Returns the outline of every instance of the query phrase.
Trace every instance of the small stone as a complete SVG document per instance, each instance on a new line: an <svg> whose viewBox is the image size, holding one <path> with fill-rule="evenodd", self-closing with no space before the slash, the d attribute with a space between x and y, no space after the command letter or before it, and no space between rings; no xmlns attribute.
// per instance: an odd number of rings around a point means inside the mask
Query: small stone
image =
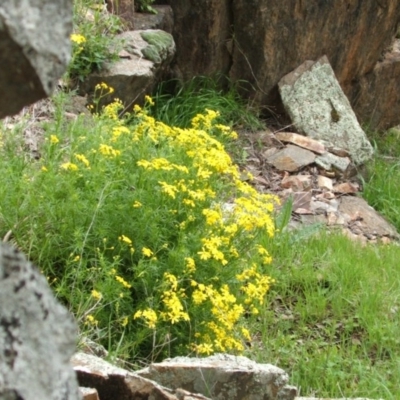
<svg viewBox="0 0 400 400"><path fill-rule="evenodd" d="M315 162L317 165L324 169L329 171L333 168L334 168L342 172L346 171L346 170L350 164L350 159L346 157L339 157L331 153L327 152L317 157L316 156Z"/></svg>
<svg viewBox="0 0 400 400"><path fill-rule="evenodd" d="M97 390L93 388L79 387L80 392L83 400L99 400L99 398Z"/></svg>
<svg viewBox="0 0 400 400"><path fill-rule="evenodd" d="M311 189L311 175L296 175L292 176L286 176L282 179L281 183L281 187L284 188L291 188L296 192L303 191L307 191Z"/></svg>
<svg viewBox="0 0 400 400"><path fill-rule="evenodd" d="M314 153L308 150L292 145L288 145L287 147L279 151L266 159L267 162L271 164L276 168L283 171L287 171L292 172L297 171L303 167L313 163L316 157Z"/></svg>
<svg viewBox="0 0 400 400"><path fill-rule="evenodd" d="M333 180L327 177L320 175L318 175L318 179L317 183L319 188L322 189L330 191L334 190L333 189Z"/></svg>
<svg viewBox="0 0 400 400"><path fill-rule="evenodd" d="M336 193L348 194L357 193L359 190L359 185L355 183L347 182L343 182L333 187L333 191Z"/></svg>
<svg viewBox="0 0 400 400"><path fill-rule="evenodd" d="M309 150L319 154L324 154L326 151L324 145L318 141L302 135L296 133L286 132L279 132L274 135L277 139L283 142L289 142L301 147Z"/></svg>

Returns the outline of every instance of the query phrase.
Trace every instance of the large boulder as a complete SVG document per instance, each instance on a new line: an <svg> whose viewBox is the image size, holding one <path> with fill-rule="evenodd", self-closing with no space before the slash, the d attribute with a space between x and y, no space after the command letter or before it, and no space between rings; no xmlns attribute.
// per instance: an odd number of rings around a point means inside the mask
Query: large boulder
<svg viewBox="0 0 400 400"><path fill-rule="evenodd" d="M33 265L20 253L12 248L0 243L0 400L45 400L80 400L76 378L69 361L75 349L76 327L71 316L66 309L56 301L45 279Z"/></svg>
<svg viewBox="0 0 400 400"><path fill-rule="evenodd" d="M70 42L69 37L72 30L72 2L68 0L9 0L0 4L0 85L1 89L0 102L0 118L19 112L23 107L48 96L54 88L58 79L63 74L70 59Z"/></svg>
<svg viewBox="0 0 400 400"><path fill-rule="evenodd" d="M382 104L380 99L394 87L398 87L399 74L396 60L387 60L383 69L375 70L385 52L393 44L397 25L400 21L400 2L396 0L338 0L333 2L314 0L303 1L291 0L222 0L173 0L171 4L175 17L174 37L177 45L176 63L182 77L188 79L195 75L208 75L218 72L228 73L234 81L244 80L249 82L246 93L262 106L273 107L275 111L282 111L277 85L279 80L307 60L316 60L325 55L329 59L341 86L353 106L357 103L358 116L365 122L370 122L371 112L377 110L373 123L378 126L381 120L385 120L385 125L395 125L400 122L400 114L391 111L400 107L400 98L393 96ZM368 88L373 89L365 99ZM360 86L367 88L361 91Z"/></svg>

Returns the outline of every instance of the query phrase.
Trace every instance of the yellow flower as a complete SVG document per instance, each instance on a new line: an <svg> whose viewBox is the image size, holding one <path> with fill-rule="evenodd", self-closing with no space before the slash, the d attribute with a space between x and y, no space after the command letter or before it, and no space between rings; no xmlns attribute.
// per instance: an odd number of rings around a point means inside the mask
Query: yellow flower
<svg viewBox="0 0 400 400"><path fill-rule="evenodd" d="M89 325L95 325L95 327L98 323L98 322L94 317L94 316L90 314L85 317L85 323Z"/></svg>
<svg viewBox="0 0 400 400"><path fill-rule="evenodd" d="M66 162L66 163L61 164L60 168L69 171L67 170L72 171L76 171L78 170L78 166L75 164L70 162Z"/></svg>
<svg viewBox="0 0 400 400"><path fill-rule="evenodd" d="M131 285L127 282L121 277L117 275L116 277L115 275L115 279L120 283L126 288L131 288Z"/></svg>
<svg viewBox="0 0 400 400"><path fill-rule="evenodd" d="M42 166L41 169L41 171L46 172L48 172L48 170L46 166Z"/></svg>
<svg viewBox="0 0 400 400"><path fill-rule="evenodd" d="M118 239L123 242L131 246L132 244L132 240L128 237L124 235L120 235Z"/></svg>
<svg viewBox="0 0 400 400"><path fill-rule="evenodd" d="M82 154L75 154L75 158L79 161L81 161L85 166L89 168L90 164L86 157Z"/></svg>
<svg viewBox="0 0 400 400"><path fill-rule="evenodd" d="M186 257L185 259L186 265L186 271L190 273L194 272L196 271L196 267L194 259L190 257Z"/></svg>
<svg viewBox="0 0 400 400"><path fill-rule="evenodd" d="M70 35L70 40L73 42L77 44L81 44L86 42L86 38L83 35L79 34L74 34L74 33Z"/></svg>
<svg viewBox="0 0 400 400"><path fill-rule="evenodd" d="M142 203L138 201L136 201L133 203L133 207L135 208L139 208L142 207Z"/></svg>
<svg viewBox="0 0 400 400"><path fill-rule="evenodd" d="M59 141L58 137L55 135L51 135L50 138L50 143L55 144L57 144Z"/></svg>
<svg viewBox="0 0 400 400"><path fill-rule="evenodd" d="M140 310L135 313L133 317L135 319L141 318L145 319L146 323L149 328L153 329L157 326L156 325L158 319L157 315L155 311L149 308L148 308L144 310Z"/></svg>
<svg viewBox="0 0 400 400"><path fill-rule="evenodd" d="M152 254L154 254L152 250L146 247L143 247L142 250L142 254L147 257L150 257L154 255Z"/></svg>
<svg viewBox="0 0 400 400"><path fill-rule="evenodd" d="M146 101L150 106L154 106L154 104L155 104L153 100L150 96L146 95L144 99L145 99L145 103Z"/></svg>
<svg viewBox="0 0 400 400"><path fill-rule="evenodd" d="M96 290L92 290L91 292L91 296L96 300L100 300L102 298L102 294Z"/></svg>

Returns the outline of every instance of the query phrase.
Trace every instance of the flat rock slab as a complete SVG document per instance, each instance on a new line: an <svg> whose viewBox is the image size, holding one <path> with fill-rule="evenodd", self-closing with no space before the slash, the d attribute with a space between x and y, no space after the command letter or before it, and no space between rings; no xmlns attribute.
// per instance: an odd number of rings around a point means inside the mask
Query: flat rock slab
<svg viewBox="0 0 400 400"><path fill-rule="evenodd" d="M0 244L0 398L6 400L10 399L27 400L81 400L75 375L69 363L69 359L75 349L75 343L77 330L72 318L68 311L55 300L46 280L32 264L19 252L4 244Z"/></svg>
<svg viewBox="0 0 400 400"><path fill-rule="evenodd" d="M173 389L182 388L191 392L204 394L216 400L253 400L257 399L280 400L294 400L297 390L293 387L287 385L288 375L281 369L269 364L259 364L246 358L223 354L219 354L205 358L199 358L179 357L167 360L161 363L152 364L147 368L136 373Z"/></svg>
<svg viewBox="0 0 400 400"><path fill-rule="evenodd" d="M303 167L313 163L315 160L316 156L313 152L293 145L289 145L282 149L269 156L265 160L279 170L284 171L292 172L297 171Z"/></svg>
<svg viewBox="0 0 400 400"><path fill-rule="evenodd" d="M323 154L326 152L325 147L321 142L299 134L290 132L278 132L275 134L275 138L283 142L287 142L292 143L298 146L309 150L319 154Z"/></svg>
<svg viewBox="0 0 400 400"><path fill-rule="evenodd" d="M203 396L191 393L179 388L172 390L157 383L121 368L115 366L98 357L83 353L77 353L71 358L71 362L77 375L78 379L80 385L96 389L101 400L211 400Z"/></svg>
<svg viewBox="0 0 400 400"><path fill-rule="evenodd" d="M357 232L353 233L362 234L366 236L388 237L398 240L400 236L391 224L390 224L381 216L362 198L350 196L344 196L341 200L339 208L339 212L346 217L347 215L350 219L350 221L357 221Z"/></svg>
<svg viewBox="0 0 400 400"><path fill-rule="evenodd" d="M357 165L361 164L370 159L373 153L373 149L364 132L360 126L348 100L338 82L326 56L322 56L318 61L306 61L295 70L282 78L279 83L279 90L285 107L294 124L299 131L307 136L317 140L324 140L346 150L350 153L353 162Z"/></svg>

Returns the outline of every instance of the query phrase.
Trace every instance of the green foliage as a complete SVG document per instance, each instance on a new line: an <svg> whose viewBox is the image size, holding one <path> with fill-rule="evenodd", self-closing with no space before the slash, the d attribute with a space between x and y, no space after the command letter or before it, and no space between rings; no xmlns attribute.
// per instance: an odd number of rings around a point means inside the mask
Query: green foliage
<svg viewBox="0 0 400 400"><path fill-rule="evenodd" d="M220 122L229 126L235 126L236 128L245 127L249 129L262 129L264 126L258 118L256 110L250 108L240 97L237 90L237 85L227 82L229 86L228 90L221 89L225 77L221 76L215 78L205 77L196 77L183 85L176 81L165 82L160 85L154 94L155 105L151 110L151 114L157 119L169 125L183 128L190 126L191 120L196 114L201 113L208 108L219 112L220 116Z"/></svg>
<svg viewBox="0 0 400 400"><path fill-rule="evenodd" d="M239 171L225 150L221 141L230 142L237 136L229 127L216 123L217 113L209 110L192 118L191 128L184 129L171 127L150 117L147 112L136 105L133 114L122 120L116 118L123 104L117 101L108 106L91 121L82 117L73 122L65 121L59 111L59 119L47 125L40 161L31 160L16 150L12 135L8 132L0 155L1 184L9 188L0 194L1 235L12 229L15 241L43 271L59 298L69 306L78 319L82 330L125 358L149 357L153 359L190 352L209 354L218 351L242 352L249 337L245 315L259 313L272 280L263 271L271 260L268 250L260 244L275 233L272 215L275 196L260 194L240 179ZM104 83L97 87L99 98L111 91ZM148 108L154 102L147 96Z"/></svg>
<svg viewBox="0 0 400 400"><path fill-rule="evenodd" d="M154 2L154 0L135 0L135 7L136 7L138 11L143 12L151 13L153 14L157 14L157 11L151 6Z"/></svg>
<svg viewBox="0 0 400 400"><path fill-rule="evenodd" d="M376 246L362 246L341 235L327 232L321 227L317 234L305 239L302 231L293 231L275 235L273 239L264 244L274 256L274 262L267 267L267 272L277 278L268 295L268 307L264 309L252 326L252 347L244 354L257 361L272 363L286 370L291 377L291 383L300 388L302 395L325 398L382 398L394 400L399 398L398 381L400 377L400 341L398 333L400 325L399 303L400 279L400 249L398 245ZM304 239L296 241L298 234Z"/></svg>
<svg viewBox="0 0 400 400"><path fill-rule="evenodd" d="M376 157L367 165L367 173L364 182L364 187L363 196L368 202L372 206L384 216L400 231L400 197L398 191L400 183L400 164L399 160L400 154L400 131L394 128L382 134L376 133L370 136L375 142L377 149Z"/></svg>
<svg viewBox="0 0 400 400"><path fill-rule="evenodd" d="M98 2L83 0L74 1L74 32L71 36L72 48L72 59L68 68L68 77L73 81L82 81L92 72L100 71L106 62L111 62L118 59L118 50L119 44L114 40L114 35L121 30L122 25L119 18L105 11L103 2Z"/></svg>

